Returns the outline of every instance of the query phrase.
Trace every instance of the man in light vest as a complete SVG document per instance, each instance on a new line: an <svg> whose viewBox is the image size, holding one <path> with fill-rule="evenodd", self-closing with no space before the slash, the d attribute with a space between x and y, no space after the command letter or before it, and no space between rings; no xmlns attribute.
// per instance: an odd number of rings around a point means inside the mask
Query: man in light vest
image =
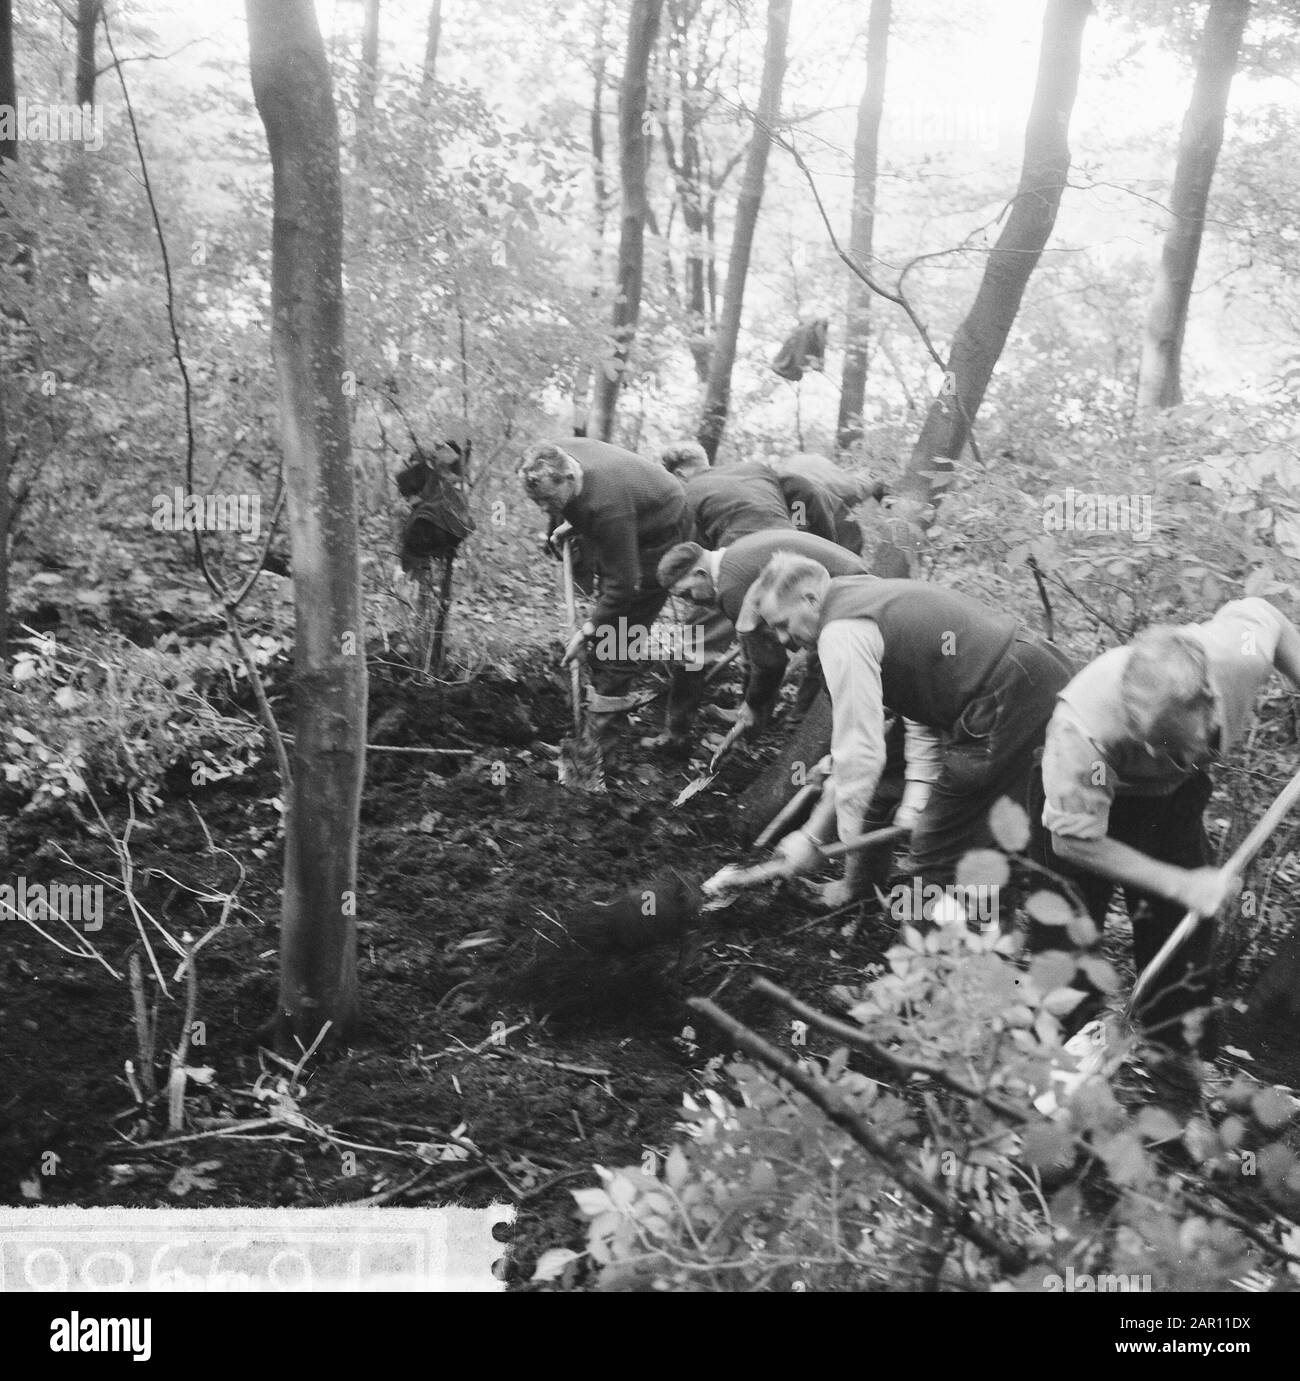
<svg viewBox="0 0 1300 1381"><path fill-rule="evenodd" d="M1066 685L1048 727L1043 762L1044 826L1050 831L1056 869L1074 880L1095 923L1103 928L1114 888L1122 886L1132 923L1134 962L1140 974L1188 910L1210 918L1238 893L1239 881L1210 866L1211 855L1201 816L1213 788L1207 768L1246 737L1258 691L1276 669L1300 687L1300 630L1265 600L1256 597L1230 602L1205 623L1148 629L1131 644L1101 654ZM1151 1043L1177 1056L1213 1045L1202 1037L1202 1015L1213 999L1212 931L1208 922L1200 926L1163 969L1136 1017Z"/></svg>

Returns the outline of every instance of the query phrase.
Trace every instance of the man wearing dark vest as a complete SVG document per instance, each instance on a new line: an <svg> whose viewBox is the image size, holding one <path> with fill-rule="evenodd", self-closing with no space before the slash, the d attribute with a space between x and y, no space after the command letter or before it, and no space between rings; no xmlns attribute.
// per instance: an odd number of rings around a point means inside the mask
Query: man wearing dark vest
<svg viewBox="0 0 1300 1381"><path fill-rule="evenodd" d="M660 467L632 453L599 441L576 437L563 442L534 445L524 455L517 470L531 499L552 517L579 535L593 556L598 585L596 603L584 625L570 637L563 662L578 658L587 663L589 679L588 728L603 747L613 735L616 721L635 701L627 694L640 666L632 652L649 644L649 628L669 596L656 579L656 567L663 554L684 537L687 512L680 484ZM563 535L563 525L553 535Z"/></svg>
<svg viewBox="0 0 1300 1381"><path fill-rule="evenodd" d="M736 627L743 633L763 622L783 644L817 648L832 699L834 814L842 840L857 835L884 765L884 713L888 709L939 738L944 750L911 836L911 867L928 882L950 884L956 864L968 850L992 845L989 811L1002 795L1028 808L1037 759L1057 695L1073 674L1066 657L1008 616L954 591L917 581L855 576L832 579L824 567L800 557L776 555L753 585ZM862 855L847 855L845 879L822 892L826 905L841 905L857 896L868 869ZM778 846L796 871L816 862L816 840L795 834Z"/></svg>
<svg viewBox="0 0 1300 1381"><path fill-rule="evenodd" d="M707 622L700 669L673 668L666 725L670 735L684 737L704 695L707 669L731 644L746 594L770 560L778 551L786 551L817 562L832 576L867 574L867 564L842 547L810 533L778 529L744 535L720 550L707 551L696 542L684 542L670 549L658 565L658 582L693 609L703 610L715 616ZM763 627L740 636L747 670L745 694L738 718L747 733L762 730L769 721L789 659L784 647ZM809 667L813 695L822 683L813 659Z"/></svg>

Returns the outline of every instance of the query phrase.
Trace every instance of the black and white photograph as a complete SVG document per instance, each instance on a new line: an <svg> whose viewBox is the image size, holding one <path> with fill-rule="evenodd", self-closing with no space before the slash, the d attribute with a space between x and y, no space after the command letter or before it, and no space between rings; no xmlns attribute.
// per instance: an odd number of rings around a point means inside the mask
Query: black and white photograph
<svg viewBox="0 0 1300 1381"><path fill-rule="evenodd" d="M955 1322L984 1294L1093 1295L1079 1356L1260 1354L1281 1340L1263 1298L1300 1288L1300 2L1263 0L0 0L0 1304L36 1349L178 1364L196 1345L164 1296L206 1327L228 1318L217 1299L339 1294L942 1294Z"/></svg>

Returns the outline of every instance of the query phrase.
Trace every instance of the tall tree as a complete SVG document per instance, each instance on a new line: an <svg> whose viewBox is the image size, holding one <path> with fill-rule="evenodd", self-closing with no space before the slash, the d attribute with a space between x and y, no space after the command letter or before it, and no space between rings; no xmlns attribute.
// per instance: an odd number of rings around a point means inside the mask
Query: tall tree
<svg viewBox="0 0 1300 1381"><path fill-rule="evenodd" d="M596 372L591 433L606 442L612 438L617 402L635 336L642 295L645 229L647 218L647 80L649 61L657 34L663 0L632 0L626 54L619 101L619 151L622 195L622 207L616 296L613 309L611 357Z"/></svg>
<svg viewBox="0 0 1300 1381"><path fill-rule="evenodd" d="M78 0L74 23L76 36L75 97L79 106L94 103L96 79L96 29L102 8L102 0Z"/></svg>
<svg viewBox="0 0 1300 1381"><path fill-rule="evenodd" d="M437 64L441 33L442 13L442 0L432 0L427 20L425 49L421 81L421 99L426 101L431 98L436 80Z"/></svg>
<svg viewBox="0 0 1300 1381"><path fill-rule="evenodd" d="M358 129L361 136L360 143L364 144L373 122L378 78L380 0L364 0L364 13L358 106Z"/></svg>
<svg viewBox="0 0 1300 1381"><path fill-rule="evenodd" d="M728 417L731 377L736 354L746 280L764 187L771 132L779 117L792 0L769 0L764 63L755 127L749 143L739 193L723 303L716 343L711 357L698 439L712 463L715 459Z"/></svg>
<svg viewBox="0 0 1300 1381"><path fill-rule="evenodd" d="M1078 84L1083 30L1092 7L1091 0L1047 0L1034 96L1026 128L1024 157L1018 187L997 241L989 255L975 301L954 335L939 396L932 401L900 482L886 536L876 549L875 570L895 574L905 562L910 570L918 544L965 445L1014 321L1026 287L1052 231L1070 166L1068 130Z"/></svg>
<svg viewBox="0 0 1300 1381"><path fill-rule="evenodd" d="M1211 0L1200 44L1192 95L1183 121L1171 198L1172 222L1166 234L1143 338L1137 393L1138 409L1148 411L1176 405L1182 400L1180 364L1189 304L1199 255L1209 194L1221 145L1229 93L1250 8L1250 0Z"/></svg>
<svg viewBox="0 0 1300 1381"><path fill-rule="evenodd" d="M357 515L344 384L341 203L338 122L329 70L312 0L247 0L252 88L267 134L273 174L272 342L278 387L295 599L295 731L292 784L287 784L279 1021L282 1035L311 1045L327 1020L334 1023L333 1036L346 1036L356 1015L356 855L364 756L366 684L359 572Z"/></svg>
<svg viewBox="0 0 1300 1381"><path fill-rule="evenodd" d="M599 298L604 266L604 246L609 198L606 164L603 106L608 56L606 37L607 0L599 0L594 21L594 42L591 66L592 92L589 122L593 204L593 220L592 253L594 264L593 298ZM586 436L588 432L592 374L591 358L586 358L576 367L573 391L572 431L575 436Z"/></svg>
<svg viewBox="0 0 1300 1381"><path fill-rule="evenodd" d="M858 263L867 266L872 255L876 201L879 137L884 101L889 33L891 20L891 0L872 0L868 22L866 80L858 111L854 151L854 181L849 243L850 252ZM846 321L845 353L837 421L837 446L845 451L860 437L869 354L871 292L858 278L850 279Z"/></svg>
<svg viewBox="0 0 1300 1381"><path fill-rule="evenodd" d="M12 473L13 469L13 450L8 421L8 402L3 388L9 371L7 358L0 378L0 675L8 664L9 639L10 532L13 519ZM17 109L16 75L13 39L12 0L0 0L0 107L13 111ZM23 272L24 277L30 277L31 261L24 234L13 228L3 236L12 242L4 247L5 256ZM18 145L15 120L8 122L13 135L0 139L0 185L18 162ZM21 327L21 323L5 312L4 335L12 335L11 327ZM0 345L6 357L11 353L12 341L5 339Z"/></svg>

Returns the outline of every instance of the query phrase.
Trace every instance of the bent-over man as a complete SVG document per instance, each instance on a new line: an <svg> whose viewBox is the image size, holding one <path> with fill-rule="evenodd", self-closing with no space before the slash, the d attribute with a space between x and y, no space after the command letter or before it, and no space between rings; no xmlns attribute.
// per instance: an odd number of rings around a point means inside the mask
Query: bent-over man
<svg viewBox="0 0 1300 1381"><path fill-rule="evenodd" d="M1057 696L1073 671L1064 655L1008 615L952 590L918 581L857 576L832 578L823 566L801 557L775 555L753 586L737 625L741 632L761 622L785 645L816 647L832 699L833 810L841 841L858 835L885 762L885 711L896 713L907 722L905 818L916 818L911 837L911 868L930 882L947 885L963 853L994 843L987 816L1002 795L1028 808L1037 755ZM823 899L834 907L858 896L869 873L863 855L848 854L844 879L824 890ZM778 847L796 869L813 865L817 841L798 831Z"/></svg>
<svg viewBox="0 0 1300 1381"><path fill-rule="evenodd" d="M563 662L579 658L587 664L589 676L588 729L602 748L608 746L616 730L616 723L636 701L627 693L641 665L636 651L650 647L649 628L669 597L656 578L657 562L686 532L686 507L681 485L657 465L621 448L588 438L572 438L562 443L542 443L528 448L517 469L530 498L551 517L581 536L592 557L597 579L597 599L588 619L569 639Z"/></svg>
<svg viewBox="0 0 1300 1381"><path fill-rule="evenodd" d="M1300 631L1261 597L1228 602L1207 623L1148 629L1130 645L1107 651L1066 684L1048 727L1043 762L1043 825L1049 830L1058 868L1075 882L1095 923L1103 928L1113 891L1122 886L1132 923L1135 966L1140 974L1188 910L1212 918L1237 892L1239 881L1214 869L1201 815L1213 789L1208 767L1242 740L1251 723L1256 695L1275 668L1300 687ZM1212 927L1205 922L1170 960L1136 1016L1152 1044L1177 1055L1210 1048L1193 1014L1213 1001Z"/></svg>

